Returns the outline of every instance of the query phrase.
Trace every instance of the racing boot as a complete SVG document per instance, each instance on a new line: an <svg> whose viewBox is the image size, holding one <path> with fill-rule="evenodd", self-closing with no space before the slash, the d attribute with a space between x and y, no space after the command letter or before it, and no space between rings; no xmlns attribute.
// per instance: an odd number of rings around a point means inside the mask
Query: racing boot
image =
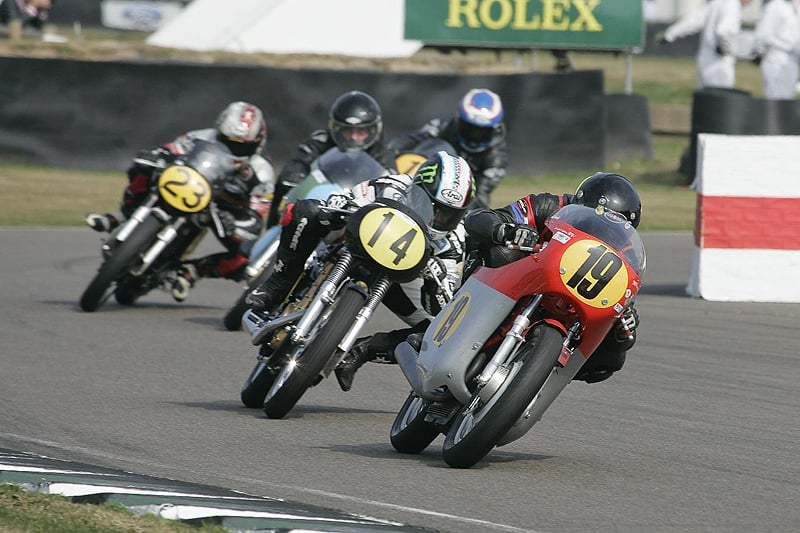
<svg viewBox="0 0 800 533"><path fill-rule="evenodd" d="M377 333L370 337L365 337L357 340L353 347L334 370L338 382L342 390L346 392L351 390L355 374L362 365L370 360L386 364L397 364L394 354L394 349L408 334L409 329L398 330Z"/></svg>
<svg viewBox="0 0 800 533"><path fill-rule="evenodd" d="M279 247L273 272L267 279L247 295L245 302L255 311L269 313L287 297L298 276L298 272L302 272L307 255L303 255L291 250L285 250Z"/></svg>
<svg viewBox="0 0 800 533"><path fill-rule="evenodd" d="M279 272L275 271L261 284L250 292L245 299L245 303L249 305L253 310L260 312L269 312L282 302L288 296L294 281L288 277L284 271Z"/></svg>
<svg viewBox="0 0 800 533"><path fill-rule="evenodd" d="M98 232L110 232L120 224L118 217L110 213L103 214L91 213L85 217L85 222L89 227Z"/></svg>
<svg viewBox="0 0 800 533"><path fill-rule="evenodd" d="M348 353L334 370L336 378L342 390L346 392L351 390L355 374L360 367L366 362L376 358L370 354L365 341L362 345L356 344Z"/></svg>
<svg viewBox="0 0 800 533"><path fill-rule="evenodd" d="M171 294L176 301L181 302L185 300L188 295L190 290L195 284L199 276L196 266L191 263L185 263L176 271L176 277L171 290Z"/></svg>

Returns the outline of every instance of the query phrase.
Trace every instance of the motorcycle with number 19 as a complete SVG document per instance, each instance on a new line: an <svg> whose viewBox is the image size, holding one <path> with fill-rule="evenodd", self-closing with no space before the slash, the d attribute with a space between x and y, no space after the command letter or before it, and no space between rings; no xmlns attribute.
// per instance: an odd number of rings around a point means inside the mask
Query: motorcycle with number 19
<svg viewBox="0 0 800 533"><path fill-rule="evenodd" d="M428 327L421 339L413 337L400 344L394 353L412 390L397 415L389 433L393 447L401 453L421 453L440 433L445 435L442 451L445 462L455 468L470 468L484 458L494 447L506 445L525 435L566 387L630 305L640 289L646 266L645 248L637 231L624 216L610 210L570 204L558 211L545 222L553 237L520 259L495 269L479 265Z"/></svg>

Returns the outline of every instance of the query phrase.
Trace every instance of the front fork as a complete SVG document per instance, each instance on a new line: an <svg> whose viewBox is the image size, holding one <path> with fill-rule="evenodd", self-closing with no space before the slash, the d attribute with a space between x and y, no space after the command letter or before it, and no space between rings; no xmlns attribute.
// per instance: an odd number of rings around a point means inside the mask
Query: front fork
<svg viewBox="0 0 800 533"><path fill-rule="evenodd" d="M506 364L516 352L524 340L524 334L530 326L531 322L531 318L543 299L543 295L538 294L531 301L515 318L512 326L489 362L478 377L477 382L479 387L485 386L495 375L500 367Z"/></svg>

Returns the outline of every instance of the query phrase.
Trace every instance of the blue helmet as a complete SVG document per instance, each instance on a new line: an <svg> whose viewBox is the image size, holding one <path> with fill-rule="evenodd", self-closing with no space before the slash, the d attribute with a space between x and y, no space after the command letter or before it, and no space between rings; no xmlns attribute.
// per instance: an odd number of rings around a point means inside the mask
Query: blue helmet
<svg viewBox="0 0 800 533"><path fill-rule="evenodd" d="M480 152L485 150L490 146L495 128L502 123L504 112L501 99L497 94L487 89L472 89L466 93L459 104L458 129L458 141L462 148L469 152Z"/></svg>

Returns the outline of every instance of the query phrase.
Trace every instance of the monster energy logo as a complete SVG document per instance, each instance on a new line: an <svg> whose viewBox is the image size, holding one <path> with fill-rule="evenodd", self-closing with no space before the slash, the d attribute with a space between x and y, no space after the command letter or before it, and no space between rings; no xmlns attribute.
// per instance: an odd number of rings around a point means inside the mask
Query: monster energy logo
<svg viewBox="0 0 800 533"><path fill-rule="evenodd" d="M429 165L422 167L421 166L415 176L414 183L419 184L433 183L438 172L439 166L438 162L435 164Z"/></svg>

